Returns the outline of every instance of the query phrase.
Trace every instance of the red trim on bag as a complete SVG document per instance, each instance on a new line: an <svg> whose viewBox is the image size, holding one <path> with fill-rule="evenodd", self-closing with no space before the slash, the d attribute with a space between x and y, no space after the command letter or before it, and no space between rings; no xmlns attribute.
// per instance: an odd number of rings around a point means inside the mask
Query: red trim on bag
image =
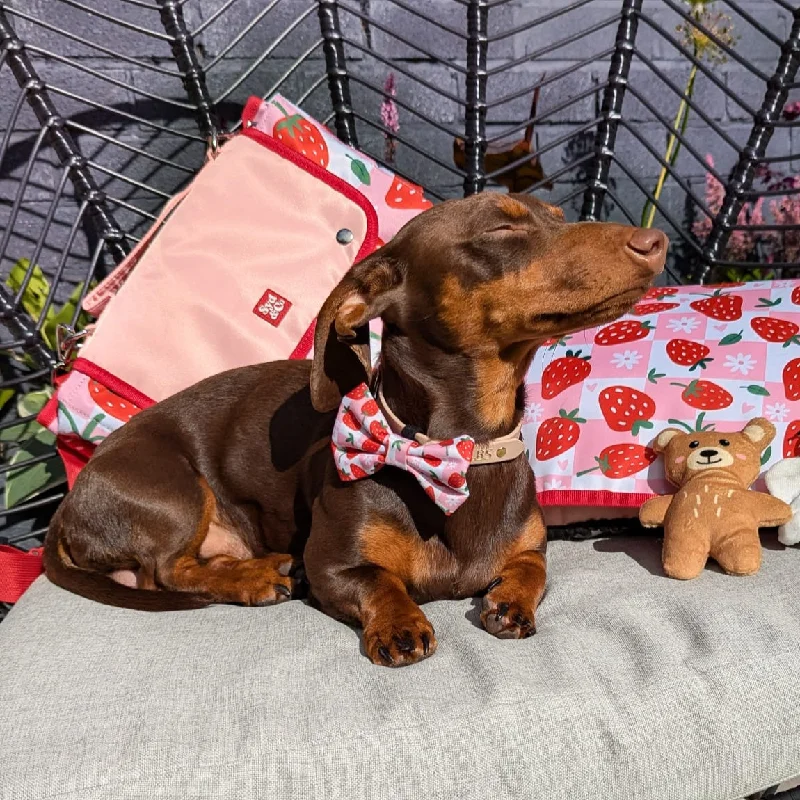
<svg viewBox="0 0 800 800"><path fill-rule="evenodd" d="M37 422L44 427L48 427L57 417L58 405L58 398L56 393L46 403L37 416Z"/></svg>
<svg viewBox="0 0 800 800"><path fill-rule="evenodd" d="M537 499L542 506L587 506L621 508L639 507L647 500L655 496L655 493L631 493L627 494L614 492L606 490L545 490L537 493Z"/></svg>
<svg viewBox="0 0 800 800"><path fill-rule="evenodd" d="M71 490L78 475L83 468L88 463L96 448L95 444L86 441L74 434L62 434L56 438L56 449L64 464L68 487Z"/></svg>
<svg viewBox="0 0 800 800"><path fill-rule="evenodd" d="M0 545L0 602L9 603L15 603L44 570L42 555L43 548L34 548L26 552L10 545Z"/></svg>
<svg viewBox="0 0 800 800"><path fill-rule="evenodd" d="M132 403L141 409L154 405L155 401L104 369L84 358L77 358L72 368L101 383L108 389L122 398Z"/></svg>
<svg viewBox="0 0 800 800"><path fill-rule="evenodd" d="M242 124L246 128L248 124L252 122L262 104L267 101L260 97L251 95L248 99L244 107L241 118Z"/></svg>
<svg viewBox="0 0 800 800"><path fill-rule="evenodd" d="M295 348L290 355L288 359L305 359L308 355L313 345L316 325L316 317L310 325Z"/></svg>
<svg viewBox="0 0 800 800"><path fill-rule="evenodd" d="M246 128L241 134L266 147L280 156L292 162L299 168L320 180L359 206L365 214L367 221L367 228L365 237L354 261L355 264L377 248L378 219L377 214L371 202L360 192L341 178L318 165L310 159L293 150L274 138L254 128Z"/></svg>

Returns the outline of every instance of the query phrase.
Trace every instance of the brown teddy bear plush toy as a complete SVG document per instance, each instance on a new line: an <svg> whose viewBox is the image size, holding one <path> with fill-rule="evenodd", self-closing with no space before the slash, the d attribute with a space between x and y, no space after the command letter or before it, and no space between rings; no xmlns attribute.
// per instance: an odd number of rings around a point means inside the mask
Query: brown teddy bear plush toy
<svg viewBox="0 0 800 800"><path fill-rule="evenodd" d="M711 556L727 574L746 575L757 572L762 561L758 527L782 525L792 517L791 507L775 497L748 489L758 476L761 468L761 454L776 435L774 426L762 417L749 422L741 432L722 433L710 431L687 433L675 428L664 429L656 438L652 449L664 455L666 476L679 489L675 494L652 498L644 503L639 512L640 523L646 527L665 526L662 559L665 574L676 579L690 579L699 575Z"/></svg>

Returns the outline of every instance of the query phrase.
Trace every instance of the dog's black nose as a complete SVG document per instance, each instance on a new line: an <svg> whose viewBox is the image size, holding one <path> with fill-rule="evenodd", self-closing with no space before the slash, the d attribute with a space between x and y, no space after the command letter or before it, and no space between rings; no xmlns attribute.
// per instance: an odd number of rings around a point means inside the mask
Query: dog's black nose
<svg viewBox="0 0 800 800"><path fill-rule="evenodd" d="M705 449L700 451L700 455L704 458L709 459L717 455L717 451L713 449Z"/></svg>

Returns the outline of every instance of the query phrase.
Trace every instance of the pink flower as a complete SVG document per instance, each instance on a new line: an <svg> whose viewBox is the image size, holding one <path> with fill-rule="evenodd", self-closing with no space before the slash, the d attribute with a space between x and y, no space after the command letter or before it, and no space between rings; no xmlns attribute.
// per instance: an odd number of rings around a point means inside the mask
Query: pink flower
<svg viewBox="0 0 800 800"><path fill-rule="evenodd" d="M795 101L790 103L787 103L783 110L783 115L785 119L791 121L797 119L800 115L800 101Z"/></svg>
<svg viewBox="0 0 800 800"><path fill-rule="evenodd" d="M389 73L384 84L384 98L381 104L380 113L380 118L383 125L390 133L384 132L385 141L384 158L389 163L393 163L396 150L395 140L391 133L397 133L400 127L399 120L399 112L396 104L393 99L396 95L396 90L395 77L393 73Z"/></svg>

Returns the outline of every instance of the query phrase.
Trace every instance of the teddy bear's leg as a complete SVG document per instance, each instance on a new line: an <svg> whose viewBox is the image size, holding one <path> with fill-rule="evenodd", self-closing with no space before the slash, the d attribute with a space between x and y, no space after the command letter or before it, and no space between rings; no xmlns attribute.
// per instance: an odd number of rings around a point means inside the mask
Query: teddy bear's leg
<svg viewBox="0 0 800 800"><path fill-rule="evenodd" d="M761 564L762 550L757 528L750 526L744 526L735 530L719 534L712 548L711 555L726 573L734 575L749 575L757 572Z"/></svg>
<svg viewBox="0 0 800 800"><path fill-rule="evenodd" d="M710 531L699 523L686 522L682 525L676 521L671 524L666 531L662 551L662 561L665 574L670 577L681 580L688 580L696 577L701 573L705 566L709 556L711 538Z"/></svg>

